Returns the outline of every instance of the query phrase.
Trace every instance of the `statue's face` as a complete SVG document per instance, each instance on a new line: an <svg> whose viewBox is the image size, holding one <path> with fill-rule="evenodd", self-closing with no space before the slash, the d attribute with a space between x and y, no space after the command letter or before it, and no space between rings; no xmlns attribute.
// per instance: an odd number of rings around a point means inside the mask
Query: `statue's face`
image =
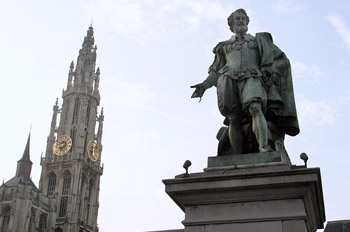
<svg viewBox="0 0 350 232"><path fill-rule="evenodd" d="M234 22L233 29L235 33L243 33L247 32L248 29L247 24L247 18L245 14L240 12L236 12L235 14L234 12Z"/></svg>

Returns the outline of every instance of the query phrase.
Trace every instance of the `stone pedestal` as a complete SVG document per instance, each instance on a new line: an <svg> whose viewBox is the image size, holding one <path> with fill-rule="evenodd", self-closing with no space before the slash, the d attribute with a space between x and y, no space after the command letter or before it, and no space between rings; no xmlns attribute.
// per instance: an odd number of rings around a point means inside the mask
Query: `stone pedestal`
<svg viewBox="0 0 350 232"><path fill-rule="evenodd" d="M227 232L231 231L244 232L314 232L318 229L323 228L325 217L321 179L319 168L301 168L276 163L276 165L259 167L246 165L242 169L236 166L207 168L201 173L193 173L188 176L180 175L172 179L162 180L166 186L166 192L185 213L185 219L182 223L185 227L185 232Z"/></svg>

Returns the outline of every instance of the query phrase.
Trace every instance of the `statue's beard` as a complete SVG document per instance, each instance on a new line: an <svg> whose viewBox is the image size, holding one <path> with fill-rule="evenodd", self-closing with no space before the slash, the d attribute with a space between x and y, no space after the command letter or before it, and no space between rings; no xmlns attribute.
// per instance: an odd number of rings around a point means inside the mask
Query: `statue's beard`
<svg viewBox="0 0 350 232"><path fill-rule="evenodd" d="M235 33L241 34L245 34L248 30L248 29L247 25L242 25L238 26L234 26L233 30L234 30Z"/></svg>

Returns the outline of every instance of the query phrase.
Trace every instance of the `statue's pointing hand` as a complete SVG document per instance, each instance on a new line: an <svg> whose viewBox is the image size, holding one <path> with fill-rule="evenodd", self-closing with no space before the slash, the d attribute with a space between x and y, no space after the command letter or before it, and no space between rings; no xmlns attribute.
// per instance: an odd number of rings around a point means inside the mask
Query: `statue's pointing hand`
<svg viewBox="0 0 350 232"><path fill-rule="evenodd" d="M197 84L189 87L194 88L195 88L195 90L192 95L191 98L198 98L199 96L201 102L201 99L204 93L208 87L205 83L199 83L201 84Z"/></svg>

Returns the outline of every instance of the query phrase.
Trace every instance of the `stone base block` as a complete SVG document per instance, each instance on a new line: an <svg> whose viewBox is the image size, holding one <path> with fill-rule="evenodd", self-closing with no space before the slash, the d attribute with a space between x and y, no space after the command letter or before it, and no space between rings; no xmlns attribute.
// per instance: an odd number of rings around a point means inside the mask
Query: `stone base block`
<svg viewBox="0 0 350 232"><path fill-rule="evenodd" d="M266 152L264 153L259 153L239 154L222 156L208 157L208 168L217 167L226 167L233 166L237 167L244 165L257 165L261 166L269 164L278 165L284 164L282 162L282 153L280 152Z"/></svg>
<svg viewBox="0 0 350 232"><path fill-rule="evenodd" d="M290 166L283 165L244 169L224 168L206 168L205 172L190 174L189 177L179 176L174 179L163 180L166 186L166 192L185 213L185 219L182 223L185 227L185 232L225 232L229 231L250 232L314 232L318 229L323 228L325 217L322 188L319 168L302 168L294 169Z"/></svg>

